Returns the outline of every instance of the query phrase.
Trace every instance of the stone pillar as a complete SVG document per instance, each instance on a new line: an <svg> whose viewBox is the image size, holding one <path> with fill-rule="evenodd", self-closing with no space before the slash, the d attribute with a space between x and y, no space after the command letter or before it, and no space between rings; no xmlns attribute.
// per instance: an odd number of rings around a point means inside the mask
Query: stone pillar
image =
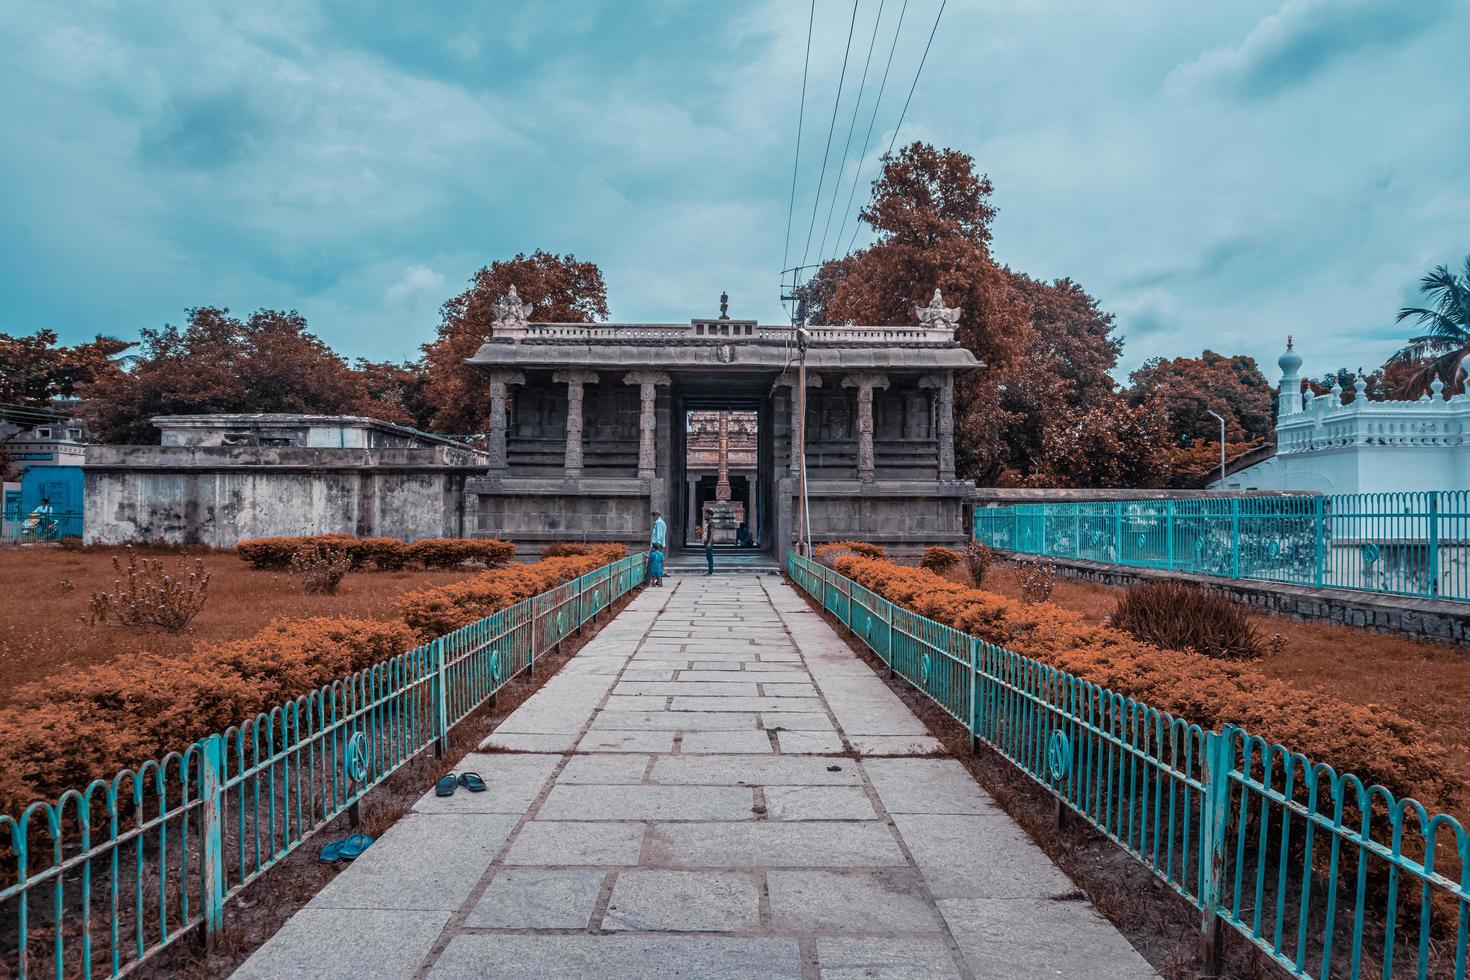
<svg viewBox="0 0 1470 980"><path fill-rule="evenodd" d="M876 481L876 471L874 445L873 400L874 389L887 389L888 381L887 376L879 373L855 373L846 375L841 382L843 387L855 387L858 392L858 462L857 471L859 480L866 485Z"/></svg>
<svg viewBox="0 0 1470 980"><path fill-rule="evenodd" d="M495 369L490 372L490 384L491 406L489 422L488 473L492 476L504 476L508 471L508 460L506 446L507 407L507 389L509 385L525 385L525 377L521 372L508 369Z"/></svg>
<svg viewBox="0 0 1470 980"><path fill-rule="evenodd" d="M554 382L568 384L567 395L566 446L564 461L565 479L570 480L580 480L583 470L583 450L582 441L584 384L597 384L598 376L594 370L558 370L553 375Z"/></svg>
<svg viewBox="0 0 1470 980"><path fill-rule="evenodd" d="M799 417L798 373L794 370L789 370L777 379L776 386L783 386L789 388L789 418L788 433L789 455L789 471L793 479L799 475L800 464L799 449L801 428L805 420ZM808 370L806 377L807 389L822 388L822 377Z"/></svg>
<svg viewBox="0 0 1470 980"><path fill-rule="evenodd" d="M953 371L940 374L927 375L920 379L919 387L933 389L935 428L938 445L938 475L940 480L955 480L953 377Z"/></svg>
<svg viewBox="0 0 1470 980"><path fill-rule="evenodd" d="M719 418L718 471L716 493L716 500L730 501L732 497L732 490L729 477L729 412L720 411Z"/></svg>
<svg viewBox="0 0 1470 980"><path fill-rule="evenodd" d="M640 439L638 473L639 479L653 479L656 475L656 413L657 385L670 385L671 381L667 373L654 371L630 371L623 377L626 384L638 384L640 388Z"/></svg>

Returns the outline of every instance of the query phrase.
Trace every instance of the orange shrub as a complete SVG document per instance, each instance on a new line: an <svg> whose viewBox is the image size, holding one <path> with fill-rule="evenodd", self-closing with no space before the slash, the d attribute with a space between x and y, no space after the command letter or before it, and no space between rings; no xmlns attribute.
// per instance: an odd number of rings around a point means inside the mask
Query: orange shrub
<svg viewBox="0 0 1470 980"><path fill-rule="evenodd" d="M491 539L436 538L421 539L410 544L395 538L359 538L351 534L333 534L267 537L240 541L236 547L237 554L254 568L264 570L285 570L300 552L323 546L344 552L350 558L353 570L362 570L371 565L381 570L398 570L415 563L426 568L453 568L466 561L477 560L491 567L505 564L515 556L514 543Z"/></svg>
<svg viewBox="0 0 1470 980"><path fill-rule="evenodd" d="M569 557L592 555L607 555L605 564L627 556L627 546L622 544L600 544L565 542L555 542L546 546L540 554L540 558Z"/></svg>
<svg viewBox="0 0 1470 980"><path fill-rule="evenodd" d="M812 552L815 560L830 566L837 557L850 554L869 558L887 560L887 551L882 546L872 543L855 541L839 541L816 545Z"/></svg>
<svg viewBox="0 0 1470 980"><path fill-rule="evenodd" d="M937 546L932 546L926 548L918 564L921 567L937 573L943 573L956 566L962 561L963 556L958 552L948 548Z"/></svg>
<svg viewBox="0 0 1470 980"><path fill-rule="evenodd" d="M1046 602L1020 603L1000 595L955 583L925 570L847 554L834 560L835 570L901 606L1210 729L1231 723L1342 772L1352 772L1368 783L1380 783L1401 797L1411 796L1429 805L1447 805L1464 785L1442 746L1430 739L1423 725L1379 707L1354 705L1321 691L1303 691L1238 664L1219 661L1198 653L1160 648L1140 641L1109 625L1086 625L1081 615Z"/></svg>
<svg viewBox="0 0 1470 980"><path fill-rule="evenodd" d="M166 657L144 652L128 654L93 668L20 688L13 704L0 711L0 812L15 813L34 798L53 798L64 790L180 749L201 737L252 718L260 712L413 647L415 638L404 624L371 620L315 618L276 621L252 637L228 643L199 645L187 654Z"/></svg>
<svg viewBox="0 0 1470 980"><path fill-rule="evenodd" d="M616 551L624 546L591 546L600 553L575 556L545 558L537 562L489 570L454 583L417 590L403 595L400 604L401 617L423 640L439 636L469 624L534 595L590 572L617 559Z"/></svg>

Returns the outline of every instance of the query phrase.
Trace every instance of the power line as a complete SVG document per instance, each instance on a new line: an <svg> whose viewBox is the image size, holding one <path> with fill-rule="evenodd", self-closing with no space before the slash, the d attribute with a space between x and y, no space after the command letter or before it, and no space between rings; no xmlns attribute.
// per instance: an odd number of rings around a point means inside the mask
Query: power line
<svg viewBox="0 0 1470 980"><path fill-rule="evenodd" d="M948 0L942 0L940 7L920 61L912 84L891 139L890 144L884 156L890 155L898 137L904 119L916 87L945 8ZM855 229L848 250L849 254L861 225L860 221Z"/></svg>
<svg viewBox="0 0 1470 980"><path fill-rule="evenodd" d="M843 85L845 81L845 72L848 62L859 0L854 0L849 32L832 115L817 189L813 205L811 220L802 258L801 265L805 265L809 252L810 240L813 235L816 215L818 210L833 133L838 112Z"/></svg>
<svg viewBox="0 0 1470 980"><path fill-rule="evenodd" d="M839 244L847 220L846 215L852 213L852 206L861 173L861 167L871 140L871 136L886 84L909 0L904 0L894 33L893 39L876 99L874 103L867 132L865 136L854 173L848 200L845 206L843 224L839 227L838 240ZM852 251L849 245L848 252Z"/></svg>
<svg viewBox="0 0 1470 980"><path fill-rule="evenodd" d="M835 211L835 202L840 190L840 184L847 160L864 89L879 28L885 0L880 0L879 6L857 94L837 176L834 180L832 195L817 258L818 266L822 264L829 232L831 220ZM840 243L840 228L838 239Z"/></svg>
<svg viewBox="0 0 1470 980"><path fill-rule="evenodd" d="M784 270L789 257L790 235L792 225L802 131L804 123L804 106L809 64L810 51L815 9L815 0L812 0L809 18L809 26L804 63L795 158L794 160L790 202L788 208L788 223L786 233L786 239L781 266Z"/></svg>

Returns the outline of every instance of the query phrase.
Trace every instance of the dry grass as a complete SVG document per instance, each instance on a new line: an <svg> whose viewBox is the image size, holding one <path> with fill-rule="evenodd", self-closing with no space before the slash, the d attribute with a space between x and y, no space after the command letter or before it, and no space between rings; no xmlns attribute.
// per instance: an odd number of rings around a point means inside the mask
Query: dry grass
<svg viewBox="0 0 1470 980"><path fill-rule="evenodd" d="M1248 619L1265 641L1278 633L1282 639L1280 651L1251 662L1251 669L1304 690L1324 689L1352 703L1388 707L1422 724L1449 749L1454 764L1470 779L1470 652L1452 645L1421 642L1337 625L1298 622L1282 617L1251 613ZM1084 615L1092 624L1112 615L1123 589L1058 578L1051 602ZM986 578L985 589L1020 599L1022 586L1016 568L998 563Z"/></svg>
<svg viewBox="0 0 1470 980"><path fill-rule="evenodd" d="M0 606L0 703L8 702L18 686L59 673L107 661L123 653L142 650L164 654L185 651L197 641L227 641L247 637L278 617L336 616L387 620L398 618L397 596L408 590L455 581L474 573L472 569L349 573L334 595L304 594L297 577L287 572L253 571L231 551L201 555L211 575L208 600L187 632L176 634L117 630L84 624L90 594L112 589L117 576L111 566L112 555L121 549L60 550L53 547L0 548L0 581L4 582L5 600Z"/></svg>

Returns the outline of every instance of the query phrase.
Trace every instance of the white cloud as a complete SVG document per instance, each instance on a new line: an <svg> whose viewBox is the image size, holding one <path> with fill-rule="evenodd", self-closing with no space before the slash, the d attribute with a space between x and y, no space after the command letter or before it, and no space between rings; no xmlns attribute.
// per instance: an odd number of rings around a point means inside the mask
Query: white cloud
<svg viewBox="0 0 1470 980"><path fill-rule="evenodd" d="M404 269L402 275L385 289L384 298L391 305L398 305L424 294L438 297L442 301L447 284L445 276L424 265L411 265Z"/></svg>

